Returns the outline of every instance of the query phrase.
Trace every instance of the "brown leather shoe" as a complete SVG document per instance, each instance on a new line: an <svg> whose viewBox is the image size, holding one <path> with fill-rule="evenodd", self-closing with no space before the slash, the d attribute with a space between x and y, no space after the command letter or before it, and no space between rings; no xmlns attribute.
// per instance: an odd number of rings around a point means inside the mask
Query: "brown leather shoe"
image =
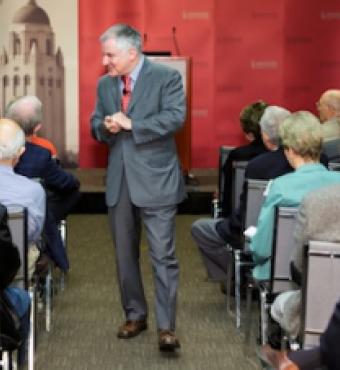
<svg viewBox="0 0 340 370"><path fill-rule="evenodd" d="M173 332L172 332L168 330L159 330L159 350L161 351L168 352L172 352L179 348L180 348L180 343L178 339Z"/></svg>
<svg viewBox="0 0 340 370"><path fill-rule="evenodd" d="M147 329L147 325L146 320L132 321L134 320L127 320L119 329L117 335L118 338L122 339L126 339L134 337L141 333L142 331Z"/></svg>
<svg viewBox="0 0 340 370"><path fill-rule="evenodd" d="M298 370L298 367L291 361L289 359L286 351L281 351L273 349L269 344L262 346L259 350L259 356L262 361L271 366L275 369L282 370Z"/></svg>

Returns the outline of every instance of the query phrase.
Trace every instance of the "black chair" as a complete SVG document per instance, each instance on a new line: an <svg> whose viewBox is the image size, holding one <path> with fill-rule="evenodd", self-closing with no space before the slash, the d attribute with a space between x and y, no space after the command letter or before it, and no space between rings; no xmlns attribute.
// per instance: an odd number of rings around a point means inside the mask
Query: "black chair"
<svg viewBox="0 0 340 370"><path fill-rule="evenodd" d="M221 146L219 149L218 175L218 196L212 200L212 214L213 218L217 218L221 215L222 209L222 204L224 197L224 193L225 177L223 172L223 168L225 163L228 158L230 153L235 147L231 146Z"/></svg>
<svg viewBox="0 0 340 370"><path fill-rule="evenodd" d="M340 162L329 162L328 165L329 170L336 171L340 171Z"/></svg>
<svg viewBox="0 0 340 370"><path fill-rule="evenodd" d="M233 172L232 193L232 209L234 210L238 209L238 208L240 204L240 196L242 192L243 186L245 179L245 172L248 161L234 161L233 164Z"/></svg>
<svg viewBox="0 0 340 370"><path fill-rule="evenodd" d="M334 243L322 241L310 241L307 250L305 274L302 289L302 323L301 328L302 348L309 349L319 344L319 338L326 328L333 311L334 307L340 296L339 284L340 278L340 243Z"/></svg>
<svg viewBox="0 0 340 370"><path fill-rule="evenodd" d="M28 250L27 227L27 211L25 208L18 206L10 206L8 209L8 225L11 232L13 243L18 247L21 262L21 266L14 280L14 285L28 291L31 299L30 322L30 328L28 342L28 370L34 370L35 335L36 322L35 321L35 311L36 299L35 282L30 282L28 271Z"/></svg>
<svg viewBox="0 0 340 370"><path fill-rule="evenodd" d="M340 139L333 139L331 140L325 141L324 140L322 150L323 148L323 153L326 154L330 162L331 161L338 161L340 158Z"/></svg>
<svg viewBox="0 0 340 370"><path fill-rule="evenodd" d="M227 288L231 286L232 272L234 269L235 273L235 305L236 327L240 329L241 323L241 268L249 267L253 266L253 262L251 260L249 252L249 240L244 237L244 245L243 249L233 249L233 258L230 262L228 268L228 275ZM257 221L264 199L265 190L268 184L268 180L263 180L247 179L246 182L246 208L244 224L244 229L247 229L248 227L257 225ZM230 296L230 289L227 289L227 298L228 308L230 312Z"/></svg>
<svg viewBox="0 0 340 370"><path fill-rule="evenodd" d="M264 345L268 342L268 336L269 310L275 296L284 291L296 289L295 285L290 278L290 263L293 247L294 247L293 238L297 212L298 208L288 207L276 207L273 238L272 253L270 259L271 263L270 274L270 278L268 281L256 280L251 277L249 279L247 289L247 311L246 340L248 341L250 337L251 321L251 309L252 291L255 287L259 289L260 297L260 332L261 344Z"/></svg>

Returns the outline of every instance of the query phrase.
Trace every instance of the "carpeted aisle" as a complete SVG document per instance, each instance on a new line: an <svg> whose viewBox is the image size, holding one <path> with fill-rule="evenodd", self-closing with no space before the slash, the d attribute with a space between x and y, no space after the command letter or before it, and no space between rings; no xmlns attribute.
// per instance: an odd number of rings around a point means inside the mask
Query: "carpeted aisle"
<svg viewBox="0 0 340 370"><path fill-rule="evenodd" d="M163 355L158 351L153 306L153 282L145 241L142 250L142 266L145 288L150 308L149 329L136 338L125 341L116 338L116 330L124 319L121 309L116 278L113 248L105 215L71 215L68 220L68 247L72 268L69 274L65 291L55 297L52 332L48 334L40 330L36 358L36 370L142 370L208 370L237 369L244 370L260 368L254 354L244 356L241 338L237 333L231 318L227 317L225 297L220 293L218 285L208 282L197 250L190 236L190 225L198 216L177 216L177 254L180 262L181 272L178 307L177 333L181 341L182 348L178 355Z"/></svg>

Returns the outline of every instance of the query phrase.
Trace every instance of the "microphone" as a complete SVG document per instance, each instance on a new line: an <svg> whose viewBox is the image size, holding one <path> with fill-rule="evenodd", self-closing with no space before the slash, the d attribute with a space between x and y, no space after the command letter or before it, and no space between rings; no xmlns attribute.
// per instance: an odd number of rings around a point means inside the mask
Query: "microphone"
<svg viewBox="0 0 340 370"><path fill-rule="evenodd" d="M176 28L174 25L172 28L172 36L175 49L177 56L181 55L180 54L180 51L179 46L177 41L176 32Z"/></svg>

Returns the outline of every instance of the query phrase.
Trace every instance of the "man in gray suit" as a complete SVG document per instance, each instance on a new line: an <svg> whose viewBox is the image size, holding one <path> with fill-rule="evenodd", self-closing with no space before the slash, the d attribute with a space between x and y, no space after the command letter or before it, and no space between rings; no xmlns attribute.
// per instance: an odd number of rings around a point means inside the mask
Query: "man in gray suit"
<svg viewBox="0 0 340 370"><path fill-rule="evenodd" d="M175 70L149 61L142 53L141 33L127 25L117 24L106 30L100 39L102 45L103 63L109 72L99 80L95 110L91 119L92 135L99 141L106 143L109 147L109 160L107 176L106 199L113 238L116 249L116 258L122 305L126 316L126 322L118 329L117 337L125 339L134 337L147 328L147 306L144 294L139 263L139 252L141 225L142 219L146 230L152 264L155 276L156 298L156 314L159 350L174 350L180 347L179 340L175 335L176 297L179 267L175 254L174 225L177 206L185 197L184 182L177 155L174 134L182 127L186 112L185 98L180 74Z"/></svg>

